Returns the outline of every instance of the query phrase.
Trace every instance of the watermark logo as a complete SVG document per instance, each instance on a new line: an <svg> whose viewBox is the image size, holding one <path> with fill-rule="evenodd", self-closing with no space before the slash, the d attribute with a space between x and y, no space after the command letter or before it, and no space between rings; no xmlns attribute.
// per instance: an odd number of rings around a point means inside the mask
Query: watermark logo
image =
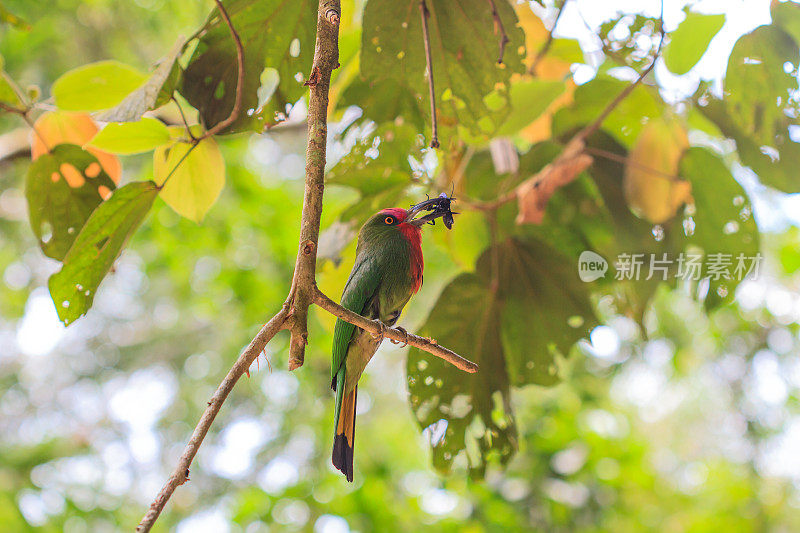
<svg viewBox="0 0 800 533"><path fill-rule="evenodd" d="M705 278L711 281L756 279L758 275L763 257L759 252L754 255L723 253L696 254L690 253L681 253L674 256L666 253L657 254L635 253L620 253L613 264L614 280L647 280L656 279L665 281L671 278L687 281L698 281ZM584 251L579 255L578 270L580 279L585 282L591 282L604 277L609 269L609 265L605 258L592 251Z"/></svg>
<svg viewBox="0 0 800 533"><path fill-rule="evenodd" d="M591 251L583 251L579 257L578 272L580 279L584 282L591 282L605 276L605 275L608 270L608 263L603 257L596 253Z"/></svg>

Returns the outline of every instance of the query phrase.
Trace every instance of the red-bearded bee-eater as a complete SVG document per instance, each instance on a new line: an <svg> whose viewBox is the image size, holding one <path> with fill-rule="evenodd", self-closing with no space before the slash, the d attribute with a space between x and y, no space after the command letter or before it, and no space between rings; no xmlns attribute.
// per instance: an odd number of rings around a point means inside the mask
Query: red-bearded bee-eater
<svg viewBox="0 0 800 533"><path fill-rule="evenodd" d="M404 306L419 289L423 280L423 256L421 246L421 229L424 224L449 213L449 202L444 206L441 198L433 198L406 209L398 208L385 209L372 216L359 231L355 263L345 287L341 301L343 307L389 326L396 324ZM336 392L335 413L335 435L332 457L332 464L345 475L348 481L353 482L353 458L357 391L359 378L382 341L382 335L374 335L338 318L334 331L332 353L332 389ZM431 211L418 219L414 217L424 211Z"/></svg>

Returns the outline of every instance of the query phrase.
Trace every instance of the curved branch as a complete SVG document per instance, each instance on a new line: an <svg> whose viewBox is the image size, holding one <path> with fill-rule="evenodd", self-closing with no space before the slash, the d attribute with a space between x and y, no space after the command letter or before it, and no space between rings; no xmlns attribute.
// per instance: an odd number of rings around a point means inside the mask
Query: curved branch
<svg viewBox="0 0 800 533"><path fill-rule="evenodd" d="M136 530L141 533L150 531L158 517L177 487L189 480L189 468L216 416L236 383L264 349L266 345L280 330L284 329L289 310L288 304L284 304L283 308L266 323L248 346L241 354L215 392L196 427L174 471L149 508Z"/></svg>
<svg viewBox="0 0 800 533"><path fill-rule="evenodd" d="M221 0L215 0L218 9L223 19L229 28L232 37L234 41L237 53L237 81L234 105L228 117L214 126L203 134L200 140L207 137L217 134L235 122L238 118L241 110L243 94L244 77L245 73L244 64L244 49L240 38L232 23L228 14L223 5Z"/></svg>
<svg viewBox="0 0 800 533"><path fill-rule="evenodd" d="M358 327L376 335L381 335L394 341L416 347L448 362L459 369L469 373L475 373L478 369L478 365L464 358L452 351L440 345L432 339L411 334L400 328L392 328L384 325L383 328L376 322L347 309L336 303L315 287L314 296L314 303L337 317Z"/></svg>

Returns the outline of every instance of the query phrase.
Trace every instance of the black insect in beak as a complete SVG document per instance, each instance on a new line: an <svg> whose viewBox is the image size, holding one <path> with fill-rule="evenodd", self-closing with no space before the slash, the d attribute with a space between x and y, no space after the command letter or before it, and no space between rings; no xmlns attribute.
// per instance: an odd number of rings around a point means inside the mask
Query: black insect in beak
<svg viewBox="0 0 800 533"><path fill-rule="evenodd" d="M435 224L435 219L441 217L446 227L450 230L454 223L453 214L459 214L451 211L451 203L456 198L450 197L445 193L441 193L438 197L429 199L414 205L408 210L407 223L418 226L428 223ZM430 212L418 218L414 218L416 215L426 211Z"/></svg>

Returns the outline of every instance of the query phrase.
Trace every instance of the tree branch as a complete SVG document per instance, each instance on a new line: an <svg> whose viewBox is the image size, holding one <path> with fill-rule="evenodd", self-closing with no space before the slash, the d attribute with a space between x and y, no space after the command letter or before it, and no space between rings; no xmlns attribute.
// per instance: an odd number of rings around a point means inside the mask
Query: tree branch
<svg viewBox="0 0 800 533"><path fill-rule="evenodd" d="M500 34L498 58L497 64L502 64L506 45L510 42L510 40L506 32L497 10L496 5L494 0L488 0L490 6L494 24L494 34Z"/></svg>
<svg viewBox="0 0 800 533"><path fill-rule="evenodd" d="M533 62L528 70L528 74L534 75L538 65L547 53L552 45L554 38L554 32L568 0L564 0L558 11L552 27L545 42L537 54Z"/></svg>
<svg viewBox="0 0 800 533"><path fill-rule="evenodd" d="M440 147L438 136L438 124L436 110L436 104L432 61L432 57L428 22L428 18L430 14L425 0L420 0L419 5L423 34L424 45L426 57L427 72L430 104L431 108L432 137L430 144L431 149Z"/></svg>
<svg viewBox="0 0 800 533"><path fill-rule="evenodd" d="M328 95L332 71L339 66L338 36L341 8L339 0L319 0L316 41L312 72L306 84L310 87L308 118L308 136L306 156L305 187L299 246L290 296L292 301L291 332L289 355L289 369L293 370L303 365L308 334L307 329L308 308L314 299L316 258L324 188L324 176L326 160Z"/></svg>
<svg viewBox="0 0 800 533"><path fill-rule="evenodd" d="M282 309L266 323L248 346L241 354L215 392L196 427L174 471L154 501L138 526L135 531L142 533L150 531L161 512L177 487L189 480L189 468L216 416L236 383L264 349L266 345L280 330L284 329L289 306L285 304Z"/></svg>
<svg viewBox="0 0 800 533"><path fill-rule="evenodd" d="M338 34L341 9L339 0L319 0L314 67L307 83L310 87L306 176L299 249L290 293L281 310L272 317L240 355L214 394L196 427L173 473L153 502L137 528L137 532L144 533L150 530L176 489L189 480L189 468L213 422L234 386L278 331L289 328L291 332L289 368L293 370L303 364L305 346L307 342L307 309L313 302L340 318L370 332L383 335L389 339L417 347L445 360L466 372L476 372L478 366L441 346L433 340L408 333L399 328L388 328L344 308L332 301L317 288L315 278L316 257L324 188L324 176L326 153L328 92L332 70L338 66Z"/></svg>
<svg viewBox="0 0 800 533"><path fill-rule="evenodd" d="M400 328L393 328L386 326L382 328L376 321L368 319L337 304L315 287L314 303L337 317L358 327L376 335L381 335L381 328L383 337L387 338L395 342L416 347L448 362L461 370L471 373L477 372L478 366L474 363L464 358L452 351L440 345L432 339L411 334Z"/></svg>

